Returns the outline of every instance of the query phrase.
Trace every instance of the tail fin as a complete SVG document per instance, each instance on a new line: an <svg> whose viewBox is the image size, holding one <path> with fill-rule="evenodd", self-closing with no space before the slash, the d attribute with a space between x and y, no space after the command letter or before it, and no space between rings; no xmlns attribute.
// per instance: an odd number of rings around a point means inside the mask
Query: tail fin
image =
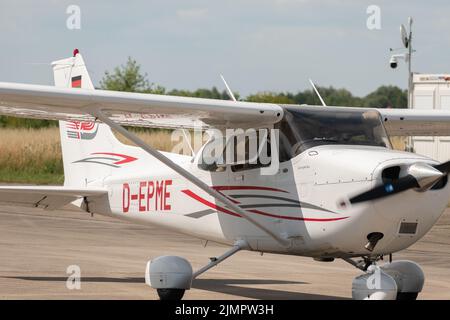
<svg viewBox="0 0 450 320"><path fill-rule="evenodd" d="M77 48L76 50L75 48L73 57L68 58L52 62L53 69L54 73L54 78L55 86L60 87L70 87L88 89L93 90L95 89L88 73L83 59Z"/></svg>
<svg viewBox="0 0 450 320"><path fill-rule="evenodd" d="M104 178L112 174L113 170L119 167L124 163L136 160L136 158L124 154L124 150L129 150L129 146L124 145L118 141L108 126L103 124L79 121L60 121L59 123L65 179L64 186L83 187L89 185L94 185L101 184ZM69 87L95 90L82 57L76 49L73 57L56 61L52 63L54 74L55 87Z"/></svg>

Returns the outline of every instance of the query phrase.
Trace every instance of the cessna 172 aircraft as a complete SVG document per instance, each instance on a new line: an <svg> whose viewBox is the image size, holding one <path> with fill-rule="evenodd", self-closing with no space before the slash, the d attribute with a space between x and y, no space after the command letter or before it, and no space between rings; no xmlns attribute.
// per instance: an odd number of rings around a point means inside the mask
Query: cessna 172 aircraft
<svg viewBox="0 0 450 320"><path fill-rule="evenodd" d="M364 272L353 280L352 295L354 299L415 299L424 285L424 276L420 267L412 261L393 261L379 265L382 257L407 248L424 236L436 222L446 207L450 196L450 186L447 182L450 162L443 163L412 153L392 150L389 136L437 136L450 135L450 113L442 110L378 109L268 104L95 90L81 55L76 49L72 57L53 62L55 86L47 86L0 82L0 114L21 117L59 120L65 178L64 186L0 186L0 203L54 210L72 202L87 212L159 226L202 239L229 245L230 249L194 273L188 260L175 256L163 256L150 260L146 268L146 282L157 290L161 299L180 299L196 277L240 250L247 250L312 257L319 261L343 259ZM199 126L221 130L241 128L276 129L279 134L277 149L271 149L271 161L278 164L274 174L261 174L267 167L258 162L254 164L230 162L224 165L204 165L202 159L211 139L194 156L157 151L123 126L193 129ZM118 131L137 146L125 145L118 141L112 130Z"/></svg>

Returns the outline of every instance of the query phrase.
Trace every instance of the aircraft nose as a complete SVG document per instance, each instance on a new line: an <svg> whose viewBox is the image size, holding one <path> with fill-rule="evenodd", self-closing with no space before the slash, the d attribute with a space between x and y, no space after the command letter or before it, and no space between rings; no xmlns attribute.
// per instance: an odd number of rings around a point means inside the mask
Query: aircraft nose
<svg viewBox="0 0 450 320"><path fill-rule="evenodd" d="M374 177L369 190L362 187L359 193L352 193L342 207L356 211L365 223L365 228L361 230L367 251L394 252L407 247L422 237L435 223L447 205L450 192L450 186L447 182L450 165L437 164L431 160L415 160L406 161L402 159L394 159L379 165L373 173Z"/></svg>

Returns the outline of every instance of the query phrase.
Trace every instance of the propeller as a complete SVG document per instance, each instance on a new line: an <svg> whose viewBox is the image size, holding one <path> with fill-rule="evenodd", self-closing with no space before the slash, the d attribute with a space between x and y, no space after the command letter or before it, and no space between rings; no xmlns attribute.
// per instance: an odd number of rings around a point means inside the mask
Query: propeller
<svg viewBox="0 0 450 320"><path fill-rule="evenodd" d="M364 192L350 198L349 203L353 204L378 199L393 195L410 189L416 189L419 191L425 191L437 183L441 179L450 172L450 161L437 165L431 165L424 163L414 163L407 168L407 175L404 176L391 182L384 183Z"/></svg>
<svg viewBox="0 0 450 320"><path fill-rule="evenodd" d="M447 162L439 164L440 165L434 165L433 167L438 170L442 172L446 172L444 173L449 174L450 172L450 161L447 161Z"/></svg>

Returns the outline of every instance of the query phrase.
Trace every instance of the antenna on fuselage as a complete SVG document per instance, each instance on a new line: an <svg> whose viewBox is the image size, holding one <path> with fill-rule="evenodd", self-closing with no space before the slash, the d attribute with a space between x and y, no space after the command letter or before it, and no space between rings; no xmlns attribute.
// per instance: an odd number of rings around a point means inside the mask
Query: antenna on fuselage
<svg viewBox="0 0 450 320"><path fill-rule="evenodd" d="M227 83L225 79L221 73L220 76L226 88L227 93L230 98L234 101L237 101L233 93Z"/></svg>
<svg viewBox="0 0 450 320"><path fill-rule="evenodd" d="M311 79L309 79L309 81L314 90L321 102L323 106L327 106L320 94L315 85Z"/></svg>

